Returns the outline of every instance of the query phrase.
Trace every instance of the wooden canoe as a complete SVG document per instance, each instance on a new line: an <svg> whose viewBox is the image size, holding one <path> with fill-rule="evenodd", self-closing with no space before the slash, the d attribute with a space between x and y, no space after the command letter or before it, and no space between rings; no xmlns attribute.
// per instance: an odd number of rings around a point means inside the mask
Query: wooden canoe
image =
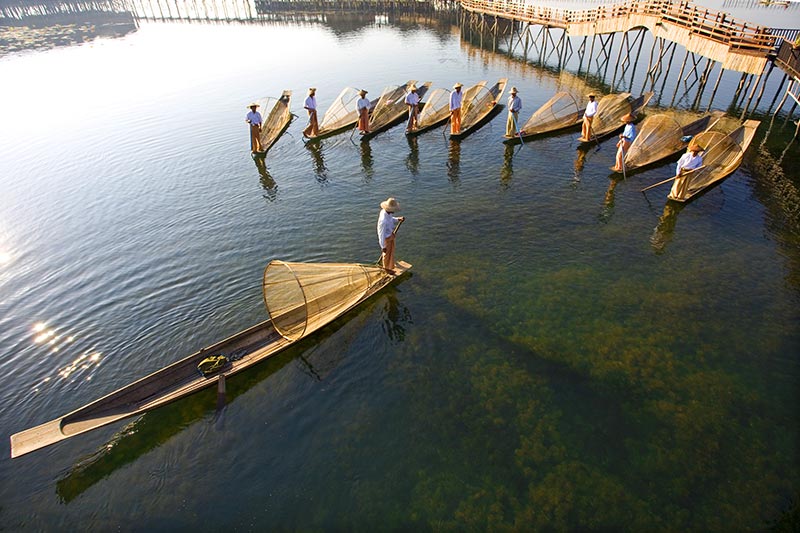
<svg viewBox="0 0 800 533"><path fill-rule="evenodd" d="M472 95L465 94L462 106L462 111L461 130L457 133L451 133L448 137L452 140L459 140L464 138L481 127L495 113L499 111L503 106L499 103L508 80L507 78L502 78L495 84L488 89L484 85L479 87L473 97L468 99Z"/></svg>
<svg viewBox="0 0 800 533"><path fill-rule="evenodd" d="M683 176L677 176L668 195L669 200L681 202L687 202L701 193L719 183L739 167L760 123L755 120L748 120L731 131L706 131L696 136L694 140L704 148L703 157L703 163L704 167Z"/></svg>
<svg viewBox="0 0 800 533"><path fill-rule="evenodd" d="M354 128L358 120L358 112L356 108L356 103L359 98L359 90L351 87L346 87L341 92L327 110L320 123L318 135L307 137L306 142L318 141ZM377 97L376 99L372 100L370 110L373 110L378 101Z"/></svg>
<svg viewBox="0 0 800 533"><path fill-rule="evenodd" d="M419 115L416 128L410 131L406 131L406 135L411 137L422 133L445 123L450 118L449 103L450 91L443 88L437 88L431 92Z"/></svg>
<svg viewBox="0 0 800 533"><path fill-rule="evenodd" d="M361 135L361 140L364 141L371 139L380 133L403 122L408 117L408 110L405 100L406 95L410 92L410 87L416 83L415 80L410 80L405 85L385 88L375 107L370 116L369 129L369 133ZM424 97L433 82L426 82L417 87L417 93L421 99Z"/></svg>
<svg viewBox="0 0 800 533"><path fill-rule="evenodd" d="M573 95L568 92L563 91L556 94L540 107L533 114L524 125L518 124L520 131L519 135L508 137L504 135L504 144L515 144L539 136L558 132L566 129L575 127L581 124L583 113Z"/></svg>
<svg viewBox="0 0 800 533"><path fill-rule="evenodd" d="M265 156L267 152L287 129L292 122L293 116L290 110L290 104L292 91L285 89L279 99L269 98L263 99L256 101L261 105L261 109L265 110L270 109L269 113L263 122L260 137L262 151L253 153L261 157Z"/></svg>
<svg viewBox="0 0 800 533"><path fill-rule="evenodd" d="M354 273L364 276L358 291L351 294L349 299L337 299L326 311L311 318L308 312L312 307L301 298L298 304L276 309L267 295L267 275L271 268L287 272L280 281L296 283L298 288L293 296L305 296L305 290L296 279L292 282L292 267L298 265L315 265L272 261L266 268L264 277L265 297L270 319L260 323L208 347L58 418L11 436L11 457L14 458L74 436L126 418L142 414L216 384L222 375L226 378L274 355L313 333L349 311L391 283L410 269L411 265L402 261L398 263L394 274L389 274L381 268L374 265L346 264L323 264L318 266L331 269L341 267L348 269L342 279L351 280ZM211 376L204 376L198 370L198 364L210 355L225 355L229 361L219 372ZM315 310L321 308L320 302L326 302L325 298L315 297L310 300ZM333 291L341 291L342 283L336 279L330 284ZM297 323L297 316L306 321L301 328L286 326ZM286 293L274 292L281 296Z"/></svg>
<svg viewBox="0 0 800 533"><path fill-rule="evenodd" d="M667 158L685 150L692 138L717 123L725 112L716 111L682 126L673 118L664 114L659 114L647 117L643 122L636 137L625 155L625 165L626 175L643 168L662 161ZM613 172L621 173L612 167Z"/></svg>
<svg viewBox="0 0 800 533"><path fill-rule="evenodd" d="M592 138L588 139L579 136L578 141L582 146L594 143L622 129L624 125L622 117L629 113L634 115L636 121L641 117L643 108L648 104L654 93L648 92L631 101L631 93L621 93L603 96L598 103L598 110L592 123Z"/></svg>

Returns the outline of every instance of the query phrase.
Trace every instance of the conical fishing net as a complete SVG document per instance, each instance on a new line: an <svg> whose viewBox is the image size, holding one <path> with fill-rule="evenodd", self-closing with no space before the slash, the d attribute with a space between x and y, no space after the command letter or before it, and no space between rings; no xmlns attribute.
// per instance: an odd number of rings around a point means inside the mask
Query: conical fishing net
<svg viewBox="0 0 800 533"><path fill-rule="evenodd" d="M436 88L430 95L426 101L420 113L418 120L418 128L424 128L430 126L446 119L449 115L449 105L450 91L443 88Z"/></svg>
<svg viewBox="0 0 800 533"><path fill-rule="evenodd" d="M353 124L357 121L357 115L356 102L359 98L359 92L354 88L348 87L343 90L331 104L324 116L320 125L320 131L331 131Z"/></svg>
<svg viewBox="0 0 800 533"><path fill-rule="evenodd" d="M598 110L592 122L591 128L593 135L599 137L611 132L622 127L624 123L620 120L626 114L631 113L630 93L620 93L605 96L600 99L598 106Z"/></svg>
<svg viewBox="0 0 800 533"><path fill-rule="evenodd" d="M692 173L684 179L677 179L670 194L673 198L684 199L690 197L694 194L726 176L736 168L741 160L743 153L740 143L743 129L739 128L729 135L716 131L704 132L696 136L693 140L706 149L703 153L703 162L704 168Z"/></svg>
<svg viewBox="0 0 800 533"><path fill-rule="evenodd" d="M385 270L377 266L347 263L298 263L273 260L266 267L263 279L263 290L265 305L276 329L284 338L294 341L312 332L347 310L358 302L375 283L386 276Z"/></svg>
<svg viewBox="0 0 800 533"><path fill-rule="evenodd" d="M291 120L290 101L291 92L286 91L279 99L271 98L262 99L257 102L261 104L263 111L270 110L268 115L264 118L260 138L260 142L263 150L268 150L274 143Z"/></svg>
<svg viewBox="0 0 800 533"><path fill-rule="evenodd" d="M659 160L681 150L685 144L681 139L683 135L682 127L672 118L663 114L647 117L642 123L638 134L629 148L625 158L625 165L630 169L637 168Z"/></svg>
<svg viewBox="0 0 800 533"><path fill-rule="evenodd" d="M581 115L581 111L574 97L569 92L560 92L555 95L538 109L525 124L522 128L523 133L527 135L551 131L570 126L575 124Z"/></svg>
<svg viewBox="0 0 800 533"><path fill-rule="evenodd" d="M391 86L384 89L370 117L370 125L371 129L379 127L397 118L398 114L405 110L405 104L406 86Z"/></svg>
<svg viewBox="0 0 800 533"><path fill-rule="evenodd" d="M482 119L494 106L494 105L501 96L505 86L505 81L501 81L489 89L483 83L470 88L470 92L474 87L474 96L470 99L468 99L469 94L465 94L462 107L462 131L470 128Z"/></svg>

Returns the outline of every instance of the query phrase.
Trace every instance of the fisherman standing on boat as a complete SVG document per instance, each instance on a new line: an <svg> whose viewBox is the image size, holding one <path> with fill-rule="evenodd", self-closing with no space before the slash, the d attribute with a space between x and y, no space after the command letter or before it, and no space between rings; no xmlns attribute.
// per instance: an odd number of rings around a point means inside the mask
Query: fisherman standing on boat
<svg viewBox="0 0 800 533"><path fill-rule="evenodd" d="M701 154L704 150L700 145L693 141L689 145L686 153L683 154L676 165L676 176L669 197L677 199L682 199L685 195L688 184L688 177L685 175L690 171L700 168L703 164L703 158Z"/></svg>
<svg viewBox="0 0 800 533"><path fill-rule="evenodd" d="M369 92L363 89L359 91L360 97L357 102L357 108L359 116L358 123L358 129L360 134L364 134L369 133L369 110L371 105L370 101L365 97Z"/></svg>
<svg viewBox="0 0 800 533"><path fill-rule="evenodd" d="M260 139L262 120L262 116L256 109L261 106L257 103L253 103L248 106L250 110L246 116L246 121L250 126L251 152L256 153L262 151Z"/></svg>
<svg viewBox="0 0 800 533"><path fill-rule="evenodd" d="M303 135L308 138L313 137L318 135L319 131L317 115L317 104L315 96L316 88L313 87L308 89L308 96L304 103L304 109L306 109L309 117L309 121L308 126L303 130Z"/></svg>
<svg viewBox="0 0 800 533"><path fill-rule="evenodd" d="M619 135L619 140L617 144L616 162L615 166L612 170L619 172L624 171L624 158L627 152L636 136L636 129L633 122L635 117L629 113L622 117L621 121L625 122L625 126L622 134Z"/></svg>
<svg viewBox="0 0 800 533"><path fill-rule="evenodd" d="M401 208L395 198L391 197L380 203L381 209L377 224L378 241L382 251L382 267L390 274L394 274L395 262L394 256L395 246L395 231L400 222L404 221L405 217L394 217L393 214Z"/></svg>
<svg viewBox="0 0 800 533"><path fill-rule="evenodd" d="M589 101L586 107L583 118L581 138L584 140L590 140L592 136L591 126L593 119L597 112L598 108L598 103L595 99L595 94L588 94Z"/></svg>
<svg viewBox="0 0 800 533"><path fill-rule="evenodd" d="M450 111L451 134L456 134L460 133L461 125L461 111L463 96L461 89L464 86L460 83L456 83L453 87L454 91L450 95L450 101L449 105Z"/></svg>
<svg viewBox="0 0 800 533"><path fill-rule="evenodd" d="M521 98L517 96L518 91L516 87L512 87L508 99L508 115L505 136L510 138L515 136L520 133L517 127L519 114L522 108L522 103Z"/></svg>
<svg viewBox="0 0 800 533"><path fill-rule="evenodd" d="M408 120L405 132L410 132L416 129L419 111L420 98L417 92L417 87L411 84L410 91L405 98L405 102L408 108Z"/></svg>

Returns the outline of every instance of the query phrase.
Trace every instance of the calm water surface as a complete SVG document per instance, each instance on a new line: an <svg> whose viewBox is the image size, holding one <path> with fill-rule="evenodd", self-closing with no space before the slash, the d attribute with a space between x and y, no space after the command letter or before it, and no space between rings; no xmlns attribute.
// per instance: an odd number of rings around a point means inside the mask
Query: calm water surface
<svg viewBox="0 0 800 533"><path fill-rule="evenodd" d="M609 179L614 144L577 152L574 132L537 140L515 149L501 145L505 113L459 144L446 141L440 129L408 141L398 127L362 145L341 134L313 147L300 142L305 119L296 120L259 168L249 156L245 105L292 88L296 114L309 84L316 86L323 111L344 86L365 87L376 97L383 87L415 79L441 86L507 77L519 89L528 115L558 89L589 90L581 79L480 50L460 40L458 30L367 23L351 31L311 25L145 23L123 38L2 58L0 252L0 425L7 435L56 417L264 318L259 279L268 260L373 262L379 254L374 229L380 201L395 195L408 218L399 235L398 256L414 264L413 274L314 337L228 382L228 406L217 412L214 390L201 393L126 424L113 425L11 461L7 439L0 449L0 519L7 529L245 529L302 530L662 529L761 528L779 519L797 495L800 266L797 143L786 148L794 126L779 116L770 129L767 117L742 167L722 184L683 208L665 203L666 188L641 195L640 188L671 176L672 163L622 180ZM714 108L727 107L734 87L724 83ZM673 85L655 99L668 106Z"/></svg>

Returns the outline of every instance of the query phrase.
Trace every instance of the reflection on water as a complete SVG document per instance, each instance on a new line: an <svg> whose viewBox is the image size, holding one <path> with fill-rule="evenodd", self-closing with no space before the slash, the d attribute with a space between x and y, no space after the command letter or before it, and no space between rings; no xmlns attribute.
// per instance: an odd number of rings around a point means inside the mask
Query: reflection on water
<svg viewBox="0 0 800 533"><path fill-rule="evenodd" d="M266 199L271 202L277 198L277 192L278 188L276 183L270 174L266 166L265 158L261 157L253 157L256 166L260 176L260 183L265 192L263 196Z"/></svg>
<svg viewBox="0 0 800 533"><path fill-rule="evenodd" d="M406 167L412 175L417 176L419 172L419 158L418 139L416 135L407 135L406 138L409 148L409 152L405 160L406 164Z"/></svg>
<svg viewBox="0 0 800 533"><path fill-rule="evenodd" d="M581 181L581 175L583 171L586 161L588 150L582 149L580 148L576 150L576 156L573 167L574 171L573 176L573 183L577 183Z"/></svg>
<svg viewBox="0 0 800 533"><path fill-rule="evenodd" d="M360 147L360 151L361 167L363 171L365 183L369 181L374 177L373 166L372 148L369 141L363 141L359 143Z"/></svg>
<svg viewBox="0 0 800 533"><path fill-rule="evenodd" d="M614 204L615 196L614 192L620 180L612 177L609 180L609 185L604 197L603 207L598 217L600 221L605 223L610 220L614 212Z"/></svg>
<svg viewBox="0 0 800 533"><path fill-rule="evenodd" d="M388 338L395 342L401 342L405 339L406 333L405 324L412 324L413 322L410 309L399 300L395 291L389 291L386 295L383 311L384 318L383 323L383 329Z"/></svg>
<svg viewBox="0 0 800 533"><path fill-rule="evenodd" d="M460 168L461 146L460 141L456 140L450 140L449 142L447 166L447 175L450 182L455 185L459 183L460 177Z"/></svg>
<svg viewBox="0 0 800 533"><path fill-rule="evenodd" d="M314 173L317 181L321 184L326 183L328 178L327 174L328 170L325 164L323 156L323 150L322 143L318 142L306 142L305 147L310 153L312 157L314 166Z"/></svg>
<svg viewBox="0 0 800 533"><path fill-rule="evenodd" d="M503 164L501 168L500 177L501 184L504 188L510 186L514 171L513 170L513 158L515 154L515 145L506 144L504 149Z"/></svg>
<svg viewBox="0 0 800 533"><path fill-rule="evenodd" d="M678 215L685 207L685 203L668 200L665 205L662 215L659 218L658 224L654 229L650 241L653 250L658 254L664 253L668 244L672 241Z"/></svg>

